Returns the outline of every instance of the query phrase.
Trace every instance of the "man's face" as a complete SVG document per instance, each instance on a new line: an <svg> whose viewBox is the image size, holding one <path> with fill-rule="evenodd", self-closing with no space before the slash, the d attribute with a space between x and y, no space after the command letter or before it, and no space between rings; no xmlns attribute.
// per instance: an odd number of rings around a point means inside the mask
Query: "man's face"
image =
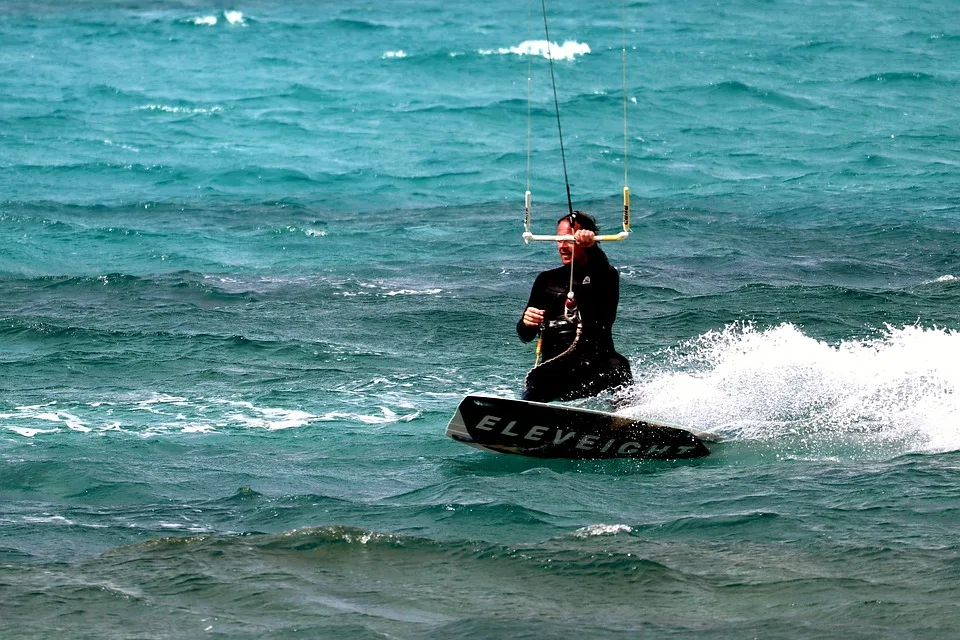
<svg viewBox="0 0 960 640"><path fill-rule="evenodd" d="M568 266L575 257L578 263L582 262L585 256L583 247L575 246L574 242L564 242L558 241L558 250L563 265ZM557 235L573 235L575 228L571 226L568 220L564 219L558 224L557 231ZM576 228L578 230L579 224Z"/></svg>

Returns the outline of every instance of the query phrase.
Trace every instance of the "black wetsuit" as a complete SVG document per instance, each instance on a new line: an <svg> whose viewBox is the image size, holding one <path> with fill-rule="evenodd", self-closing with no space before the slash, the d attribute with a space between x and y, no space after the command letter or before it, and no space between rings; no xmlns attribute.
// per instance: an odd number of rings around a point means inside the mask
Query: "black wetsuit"
<svg viewBox="0 0 960 640"><path fill-rule="evenodd" d="M536 401L567 400L595 395L605 390L631 383L632 378L628 361L614 349L611 327L615 321L619 299L619 274L598 246L587 250L588 262L574 267L573 289L582 322L582 331L576 346L569 354L557 357L569 348L576 336L576 322L570 323L564 320L564 305L570 283L570 266L563 266L541 273L535 280L527 306L544 310L543 337L541 352L541 365L531 370L527 377L523 399ZM517 325L517 332L525 343L539 336L540 327L527 327L521 318Z"/></svg>

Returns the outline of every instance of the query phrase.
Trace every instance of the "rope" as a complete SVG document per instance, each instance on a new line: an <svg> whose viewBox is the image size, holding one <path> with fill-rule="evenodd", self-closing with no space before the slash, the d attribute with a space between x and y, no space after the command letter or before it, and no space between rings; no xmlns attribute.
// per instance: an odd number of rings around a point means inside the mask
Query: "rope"
<svg viewBox="0 0 960 640"><path fill-rule="evenodd" d="M533 56L528 54L528 68L527 87L528 107L527 130L527 185L526 190L528 194L531 189L531 167L532 145L532 80ZM532 41L533 23L533 4L529 4L528 19L528 41ZM530 222L529 217L529 208L526 212L525 223L525 230L529 231Z"/></svg>
<svg viewBox="0 0 960 640"><path fill-rule="evenodd" d="M624 231L629 232L629 207L628 203L629 191L629 139L628 106L629 99L627 77L627 9L626 0L622 0L622 45L621 49L622 67L623 101L624 208L623 225ZM551 42L547 15L546 0L541 0L543 22L555 109L563 172L569 215L574 213L564 144ZM527 94L528 98L527 147L527 207L525 213L525 232L530 233L530 220L529 201L531 181L532 133L532 56L528 57ZM532 34L532 3L528 15L528 31Z"/></svg>
<svg viewBox="0 0 960 640"><path fill-rule="evenodd" d="M525 375L525 387L529 387L529 377L533 372L533 371L568 355L574 351L578 343L582 333L582 321L578 321L577 328L574 340L568 348L563 352L543 362L539 362ZM540 352L539 343L538 346L537 358L539 359ZM542 339L542 330L541 332L541 341Z"/></svg>
<svg viewBox="0 0 960 640"><path fill-rule="evenodd" d="M564 316L568 321L572 322L577 313L577 309L573 290L574 270L574 260L576 249L576 245L574 242L573 254L571 258L571 263L570 276L567 296L567 300L564 305ZM568 307L567 302L572 301L572 305Z"/></svg>
<svg viewBox="0 0 960 640"><path fill-rule="evenodd" d="M627 22L626 7L626 0L623 0L622 5L622 64L623 86L623 117L624 139L624 186L628 187L628 120L627 116L628 102L627 76L626 71L627 67L626 54L626 26Z"/></svg>
<svg viewBox="0 0 960 640"><path fill-rule="evenodd" d="M545 33L547 44L547 50L555 105L555 109L561 153L569 214L573 213L572 201L564 148L558 98L557 93L549 29L547 19L546 0L541 0Z"/></svg>

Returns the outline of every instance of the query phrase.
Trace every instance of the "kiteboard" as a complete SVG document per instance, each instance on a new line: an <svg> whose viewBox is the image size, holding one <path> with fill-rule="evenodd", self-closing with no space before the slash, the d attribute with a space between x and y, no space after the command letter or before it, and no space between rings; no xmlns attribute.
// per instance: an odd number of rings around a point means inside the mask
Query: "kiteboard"
<svg viewBox="0 0 960 640"><path fill-rule="evenodd" d="M501 398L483 395L469 395L461 401L447 428L446 436L485 451L545 458L594 459L626 458L666 460L696 458L709 455L708 443L718 442L720 438L708 433L597 411L568 406Z"/></svg>

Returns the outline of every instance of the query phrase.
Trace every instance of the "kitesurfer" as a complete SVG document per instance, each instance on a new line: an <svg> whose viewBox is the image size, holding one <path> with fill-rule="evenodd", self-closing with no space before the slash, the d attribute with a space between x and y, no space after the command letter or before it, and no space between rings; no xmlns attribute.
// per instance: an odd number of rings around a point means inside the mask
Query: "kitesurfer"
<svg viewBox="0 0 960 640"><path fill-rule="evenodd" d="M615 350L612 335L619 299L619 274L594 240L598 229L594 218L580 211L574 211L558 220L557 235L573 235L576 241L558 241L558 249L563 266L540 273L532 288L529 301L517 326L517 332L524 343L540 336L539 363L527 375L523 399L533 401L568 400L596 395L606 390L623 386L633 381L628 360Z"/></svg>

